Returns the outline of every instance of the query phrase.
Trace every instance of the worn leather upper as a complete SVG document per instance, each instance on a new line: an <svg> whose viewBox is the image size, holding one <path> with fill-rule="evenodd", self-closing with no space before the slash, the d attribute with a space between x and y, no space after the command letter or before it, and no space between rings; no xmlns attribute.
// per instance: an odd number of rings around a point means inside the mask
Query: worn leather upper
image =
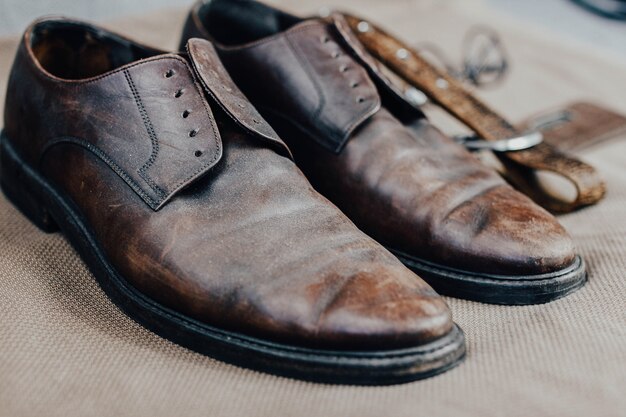
<svg viewBox="0 0 626 417"><path fill-rule="evenodd" d="M496 172L486 167L466 150L431 126L422 113L405 102L371 57L363 49L340 18L299 20L250 0L214 1L196 5L189 16L183 38L201 36L213 40L231 76L291 148L297 163L315 187L337 205L360 227L388 247L413 257L464 270L511 275L538 274L558 270L571 264L575 257L571 239L554 217L506 184ZM257 17L249 21L250 33L246 34L245 22L238 21L237 16L250 7L255 7Z"/></svg>
<svg viewBox="0 0 626 417"><path fill-rule="evenodd" d="M187 44L187 53L165 55L79 22L60 19L37 22L27 30L16 57L8 86L4 133L30 166L40 171L77 209L110 262L122 276L143 293L170 308L211 325L275 341L322 348L369 350L414 346L441 337L453 328L447 305L433 290L369 237L363 234L336 208L314 190L289 157L288 149L227 76L209 42L194 39ZM71 47L82 51L79 59L72 55ZM48 44L44 40L61 30Z"/></svg>

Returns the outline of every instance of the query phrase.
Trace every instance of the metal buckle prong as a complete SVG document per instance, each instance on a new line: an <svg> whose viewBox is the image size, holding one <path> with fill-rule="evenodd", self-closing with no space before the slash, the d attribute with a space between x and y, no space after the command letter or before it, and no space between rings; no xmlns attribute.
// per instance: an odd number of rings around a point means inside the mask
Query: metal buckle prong
<svg viewBox="0 0 626 417"><path fill-rule="evenodd" d="M463 145L470 150L490 150L494 152L510 152L524 150L531 148L539 144L543 141L543 134L538 131L534 131L515 137L491 141L484 140L475 135L457 136L454 139L459 143Z"/></svg>

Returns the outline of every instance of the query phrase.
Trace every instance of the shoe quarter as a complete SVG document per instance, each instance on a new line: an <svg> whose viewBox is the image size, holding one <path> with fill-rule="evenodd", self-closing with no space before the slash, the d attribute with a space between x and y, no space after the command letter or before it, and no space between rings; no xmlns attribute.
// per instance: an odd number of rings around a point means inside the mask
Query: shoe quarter
<svg viewBox="0 0 626 417"><path fill-rule="evenodd" d="M221 140L210 108L188 65L182 58L167 56L146 60L99 78L58 88L61 97L56 97L54 102L61 103L59 108L54 109L46 116L55 118L53 130L42 152L41 159L45 158L46 151L60 143L71 143L88 149L108 165L153 209L158 210L178 191L206 172L219 161L222 153Z"/></svg>

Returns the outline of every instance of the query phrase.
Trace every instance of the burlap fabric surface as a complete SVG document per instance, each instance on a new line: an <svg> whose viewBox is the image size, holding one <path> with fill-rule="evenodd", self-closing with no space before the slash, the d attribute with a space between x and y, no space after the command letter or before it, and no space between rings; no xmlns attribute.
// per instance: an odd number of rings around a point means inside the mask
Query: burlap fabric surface
<svg viewBox="0 0 626 417"><path fill-rule="evenodd" d="M608 180L609 197L598 206L559 218L572 234L591 271L588 286L567 298L545 305L522 307L493 306L448 298L456 320L467 333L468 357L464 364L450 372L428 380L392 387L341 387L300 382L245 370L190 352L147 331L127 317L110 302L62 236L41 233L0 196L0 416L363 416L626 416L626 156L626 136L585 152L584 158L599 168ZM509 48L514 70L504 86L483 94L487 101L517 120L539 109L585 97L626 112L625 62L559 40L533 28L525 29L478 6L470 8L466 2L445 1L353 0L343 3L350 10L373 17L410 41L434 40L456 57L463 34L471 22L487 23L499 30ZM185 11L170 11L108 25L149 43L174 48ZM0 91L4 93L8 69L13 57L16 39L0 42ZM286 6L297 12L314 12L318 6L314 1L283 1Z"/></svg>

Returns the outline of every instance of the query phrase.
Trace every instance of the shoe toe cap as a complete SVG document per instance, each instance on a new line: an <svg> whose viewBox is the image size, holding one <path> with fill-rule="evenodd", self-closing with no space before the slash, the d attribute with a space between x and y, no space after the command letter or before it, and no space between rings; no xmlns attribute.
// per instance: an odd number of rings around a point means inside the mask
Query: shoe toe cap
<svg viewBox="0 0 626 417"><path fill-rule="evenodd" d="M535 275L558 271L572 264L576 257L571 237L552 215L534 203L530 199L507 186L496 187L463 205L453 213L441 224L440 232L436 238L441 248L442 258L447 260L457 267L474 271L495 274L520 275Z"/></svg>
<svg viewBox="0 0 626 417"><path fill-rule="evenodd" d="M450 310L443 299L411 272L397 268L393 271L385 270L358 273L345 280L328 295L324 300L315 324L315 330L318 334L323 333L328 338L355 349L392 348L399 348L420 345L444 336L452 329L453 324Z"/></svg>
<svg viewBox="0 0 626 417"><path fill-rule="evenodd" d="M337 267L331 272L306 280L310 283L304 287L294 283L293 288L284 288L283 292L259 293L247 298L254 301L255 317L271 317L271 323L258 323L257 329L271 330L273 334L265 334L264 337L287 343L325 349L350 350L391 350L419 346L435 340L448 334L453 328L451 313L446 303L430 286L393 258L391 254L386 254L387 262L362 264L355 268Z"/></svg>

